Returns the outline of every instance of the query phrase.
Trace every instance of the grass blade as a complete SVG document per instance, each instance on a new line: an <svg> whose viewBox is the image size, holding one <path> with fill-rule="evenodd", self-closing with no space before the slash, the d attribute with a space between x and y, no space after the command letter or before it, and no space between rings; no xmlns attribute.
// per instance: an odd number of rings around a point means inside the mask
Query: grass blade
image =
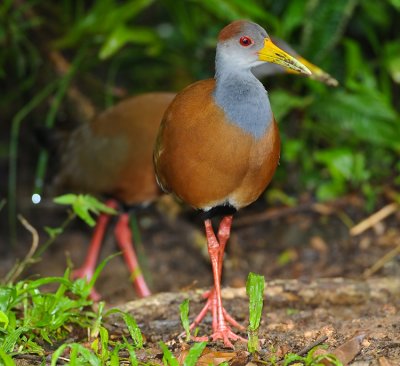
<svg viewBox="0 0 400 366"><path fill-rule="evenodd" d="M189 341L190 339L190 332L189 313L189 299L186 299L179 305L181 322L186 334L186 341Z"/></svg>
<svg viewBox="0 0 400 366"><path fill-rule="evenodd" d="M11 245L14 246L16 241L16 206L17 184L17 171L18 149L18 143L20 127L23 120L40 104L49 96L58 85L59 81L58 80L49 84L39 93L26 104L15 116L12 121L10 138L9 155L9 165L8 190L8 213L11 241Z"/></svg>
<svg viewBox="0 0 400 366"><path fill-rule="evenodd" d="M264 277L250 272L247 280L246 287L246 292L249 297L249 320L248 333L249 337L248 348L249 352L253 353L258 351L259 347L258 340L258 330L260 323L262 314L264 286L265 282Z"/></svg>
<svg viewBox="0 0 400 366"><path fill-rule="evenodd" d="M207 344L207 342L199 342L201 343L196 343L190 348L189 352L184 361L184 366L194 366L197 364L197 360L198 360Z"/></svg>
<svg viewBox="0 0 400 366"><path fill-rule="evenodd" d="M1 347L0 349L0 357L4 364L4 366L16 366L16 365L12 358L8 355L5 352Z"/></svg>
<svg viewBox="0 0 400 366"><path fill-rule="evenodd" d="M136 348L143 348L143 337L141 331L136 322L134 318L129 314L128 313L124 313L122 317L125 322L132 339Z"/></svg>
<svg viewBox="0 0 400 366"><path fill-rule="evenodd" d="M161 341L160 340L159 344L163 352L163 361L165 365L172 366L179 366L179 364L177 360L172 353L165 344Z"/></svg>

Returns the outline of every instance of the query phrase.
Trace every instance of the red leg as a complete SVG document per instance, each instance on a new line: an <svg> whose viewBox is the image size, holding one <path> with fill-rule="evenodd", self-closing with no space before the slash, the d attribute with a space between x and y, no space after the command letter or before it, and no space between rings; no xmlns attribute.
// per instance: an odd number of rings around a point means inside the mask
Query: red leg
<svg viewBox="0 0 400 366"><path fill-rule="evenodd" d="M230 236L230 233L233 217L232 215L228 216L225 216L221 221L219 226L218 235L219 247L220 245L219 252L219 261L220 277L222 276L223 260L226 244Z"/></svg>
<svg viewBox="0 0 400 366"><path fill-rule="evenodd" d="M73 272L73 278L85 278L89 281L93 276L99 255L101 245L108 223L110 219L110 215L104 213L99 215L95 229L91 240L84 264ZM93 288L90 296L94 301L98 301L101 297L99 293ZM116 201L112 200L106 202L107 206L115 209L117 205Z"/></svg>
<svg viewBox="0 0 400 366"><path fill-rule="evenodd" d="M226 311L222 306L221 289L220 285L221 281L222 267L224 251L226 243L229 237L230 229L232 220L232 216L226 216L221 222L218 234L219 243L215 235L212 227L211 220L205 220L205 226L208 245L208 249L212 266L214 281L214 288L208 293L206 295L208 299L206 304L191 326L192 329L202 320L209 309L211 311L213 319L212 323L213 329L213 333L211 336L212 340L222 339L225 345L233 348L231 340L245 339L233 333L228 323L242 328Z"/></svg>
<svg viewBox="0 0 400 366"><path fill-rule="evenodd" d="M230 236L230 232L233 216L231 215L223 218L220 224L218 232L219 250L219 267L220 273L219 272L220 279L222 274L224 251L228 240ZM192 330L197 326L198 326L209 310L212 311L215 309L216 303L214 288L202 295L207 301L201 312L197 316L190 326L190 330ZM225 318L231 325L241 330L245 330L245 328L241 325L234 319L223 309ZM216 320L216 316L213 316L213 322L217 321ZM213 329L217 326L213 324Z"/></svg>
<svg viewBox="0 0 400 366"><path fill-rule="evenodd" d="M131 273L131 278L134 284L137 294L141 297L145 297L151 295L151 293L146 283L141 270L133 247L131 231L129 225L129 215L126 213L122 213L119 218L115 230L115 234L118 244L121 249L126 263Z"/></svg>

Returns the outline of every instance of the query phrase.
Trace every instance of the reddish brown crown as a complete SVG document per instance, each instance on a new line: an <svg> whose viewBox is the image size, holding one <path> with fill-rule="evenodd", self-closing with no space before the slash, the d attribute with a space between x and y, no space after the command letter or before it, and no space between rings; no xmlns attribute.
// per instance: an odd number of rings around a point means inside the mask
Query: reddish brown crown
<svg viewBox="0 0 400 366"><path fill-rule="evenodd" d="M238 20L231 23L222 29L219 34L218 39L219 42L228 40L229 39L239 34L243 31L244 25L246 24L246 20Z"/></svg>

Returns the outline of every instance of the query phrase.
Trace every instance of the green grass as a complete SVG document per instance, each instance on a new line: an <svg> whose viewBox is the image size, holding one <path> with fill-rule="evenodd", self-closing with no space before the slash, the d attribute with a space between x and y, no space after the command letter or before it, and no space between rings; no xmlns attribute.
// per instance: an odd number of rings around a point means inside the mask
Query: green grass
<svg viewBox="0 0 400 366"><path fill-rule="evenodd" d="M246 291L249 298L249 309L248 344L248 348L249 352L254 354L255 352L259 351L259 347L258 332L261 320L262 314L263 305L264 289L265 280L263 276L255 274L250 271L246 284Z"/></svg>
<svg viewBox="0 0 400 366"><path fill-rule="evenodd" d="M141 366L151 366L152 362L139 361L137 355L139 350L146 350L145 339L136 321L130 314L117 309L106 310L105 302L98 303L96 312L89 295L95 280L88 283L82 279L71 281L70 276L71 272L68 268L62 277L47 277L34 280L22 280L15 283L0 285L0 365L10 366L16 365L15 360L23 354L36 355L42 363L50 355L52 365L56 365L58 360L66 361L68 365L119 365L123 363ZM258 358L259 345L258 334L263 308L264 278L251 272L247 281L246 288L249 298L249 336L248 349L261 364L273 366L278 364L273 354L266 361ZM343 365L332 354L315 355L316 347L303 356L290 353L286 355L281 364L288 366L294 362L307 366L323 366L323 360L328 360L335 366ZM208 342L195 342L191 346L183 362L183 366L195 366ZM110 316L120 316L124 322L128 336L111 336L107 327L107 321ZM164 365L179 366L178 360L164 342L160 342L159 346L163 355ZM189 332L189 301L185 300L179 307L181 317L184 328ZM94 278L96 279L109 258L107 258L96 270ZM56 287L52 292L45 289L50 285Z"/></svg>
<svg viewBox="0 0 400 366"><path fill-rule="evenodd" d="M339 361L335 355L329 354L315 355L315 352L323 346L318 346L310 350L305 356L300 356L292 353L286 354L283 362L283 366L289 366L294 364L304 366L325 366L328 361L331 366L343 366L343 363Z"/></svg>
<svg viewBox="0 0 400 366"><path fill-rule="evenodd" d="M70 270L66 269L63 277L47 277L34 280L23 280L11 285L4 285L0 287L0 365L15 365L15 360L19 355L26 354L35 355L44 362L47 355L51 353L51 365L56 365L60 357L70 365L120 365L122 361L135 365L151 365L151 363L139 362L135 352L144 348L144 337L134 318L130 314L117 309L113 309L106 311L104 302L100 302L97 307L97 311L93 311L93 303L89 298L90 291L94 283L79 279L75 281L70 280ZM121 315L130 337L110 337L109 331L106 327L106 321L112 315ZM192 345L184 361L185 366L194 366L207 344L206 342L199 342ZM163 353L165 361L168 365L178 365L177 360L165 344L161 342L160 347ZM55 291L46 291L42 288L49 285L57 285ZM97 269L96 278L103 266L101 264Z"/></svg>
<svg viewBox="0 0 400 366"><path fill-rule="evenodd" d="M179 308L180 312L180 316L181 322L186 334L186 341L189 341L190 339L190 331L189 312L189 299L185 299L180 305Z"/></svg>

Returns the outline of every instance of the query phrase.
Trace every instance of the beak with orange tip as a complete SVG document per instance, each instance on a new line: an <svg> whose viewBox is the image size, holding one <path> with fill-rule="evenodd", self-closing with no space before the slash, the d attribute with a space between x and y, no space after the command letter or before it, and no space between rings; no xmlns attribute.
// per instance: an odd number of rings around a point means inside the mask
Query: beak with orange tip
<svg viewBox="0 0 400 366"><path fill-rule="evenodd" d="M281 49L272 42L270 38L265 38L263 48L258 52L259 60L262 61L273 63L280 65L288 69L291 69L297 72L308 75L312 74L310 70L298 60Z"/></svg>

